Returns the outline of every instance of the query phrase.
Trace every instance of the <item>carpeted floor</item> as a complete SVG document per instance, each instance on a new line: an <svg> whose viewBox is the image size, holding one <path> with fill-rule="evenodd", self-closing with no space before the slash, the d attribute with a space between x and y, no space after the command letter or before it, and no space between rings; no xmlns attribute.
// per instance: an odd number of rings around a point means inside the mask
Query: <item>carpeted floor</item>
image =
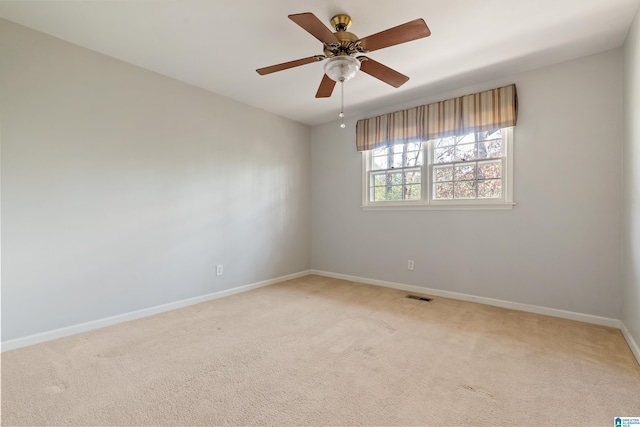
<svg viewBox="0 0 640 427"><path fill-rule="evenodd" d="M640 369L619 330L566 320L442 298L427 302L405 298L406 292L316 276L307 276L256 290L87 333L2 354L2 425L293 425L566 426L612 426L615 416L640 416Z"/></svg>

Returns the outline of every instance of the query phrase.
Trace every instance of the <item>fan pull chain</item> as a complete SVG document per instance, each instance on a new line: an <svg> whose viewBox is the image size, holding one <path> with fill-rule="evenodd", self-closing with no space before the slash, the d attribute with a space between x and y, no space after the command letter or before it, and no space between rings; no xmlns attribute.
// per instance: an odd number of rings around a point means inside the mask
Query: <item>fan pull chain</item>
<svg viewBox="0 0 640 427"><path fill-rule="evenodd" d="M340 126L342 129L346 128L344 117L344 79L340 79L341 89L341 110L339 114L340 119L341 117L341 122Z"/></svg>

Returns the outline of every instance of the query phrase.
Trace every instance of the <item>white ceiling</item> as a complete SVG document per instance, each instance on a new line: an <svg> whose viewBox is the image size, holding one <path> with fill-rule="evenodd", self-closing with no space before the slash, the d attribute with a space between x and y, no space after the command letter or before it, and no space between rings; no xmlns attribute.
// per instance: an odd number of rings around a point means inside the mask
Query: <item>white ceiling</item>
<svg viewBox="0 0 640 427"><path fill-rule="evenodd" d="M329 26L330 17L338 13L348 13L354 21L350 31L361 37L422 17L433 33L430 37L370 53L369 57L411 77L409 81L398 90L362 72L345 84L346 115L352 115L408 101L465 85L603 51L621 46L640 4L640 0L255 0L157 0L146 1L0 1L0 17L248 104L311 125L336 120L340 102L338 85L331 98L317 100L314 96L323 74L323 61L260 77L254 69L322 53L321 43L286 17L291 13L312 12Z"/></svg>

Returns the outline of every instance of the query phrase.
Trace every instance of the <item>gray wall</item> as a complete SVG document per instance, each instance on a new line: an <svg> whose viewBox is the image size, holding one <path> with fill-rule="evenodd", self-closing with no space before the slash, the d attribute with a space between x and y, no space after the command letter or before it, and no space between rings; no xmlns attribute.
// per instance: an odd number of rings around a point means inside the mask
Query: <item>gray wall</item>
<svg viewBox="0 0 640 427"><path fill-rule="evenodd" d="M623 106L622 97L622 51L618 49L600 54L468 87L379 111L371 111L371 116L516 82L520 103L519 121L514 133L515 155L514 200L519 204L511 211L365 211L361 210L362 156L355 151L355 120L350 120L346 132L333 123L312 128L312 267L317 270L425 287L620 319L622 300L622 192L621 187ZM415 271L407 271L407 259L415 259Z"/></svg>
<svg viewBox="0 0 640 427"><path fill-rule="evenodd" d="M0 108L2 147L2 341L219 291L310 269L310 131L308 127L16 25L0 19ZM224 263L224 276L216 277L214 267Z"/></svg>
<svg viewBox="0 0 640 427"><path fill-rule="evenodd" d="M625 122L624 166L624 300L622 319L636 343L640 346L640 10L636 16L630 32L624 46Z"/></svg>

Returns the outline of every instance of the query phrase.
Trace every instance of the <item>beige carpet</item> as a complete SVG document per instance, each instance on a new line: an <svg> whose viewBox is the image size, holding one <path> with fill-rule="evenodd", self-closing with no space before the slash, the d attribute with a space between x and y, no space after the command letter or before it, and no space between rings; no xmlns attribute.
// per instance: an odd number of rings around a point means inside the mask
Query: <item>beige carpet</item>
<svg viewBox="0 0 640 427"><path fill-rule="evenodd" d="M9 425L337 425L612 426L614 416L640 416L640 369L619 330L443 298L428 303L405 298L406 292L315 276L307 277L100 330L2 354L2 424Z"/></svg>

